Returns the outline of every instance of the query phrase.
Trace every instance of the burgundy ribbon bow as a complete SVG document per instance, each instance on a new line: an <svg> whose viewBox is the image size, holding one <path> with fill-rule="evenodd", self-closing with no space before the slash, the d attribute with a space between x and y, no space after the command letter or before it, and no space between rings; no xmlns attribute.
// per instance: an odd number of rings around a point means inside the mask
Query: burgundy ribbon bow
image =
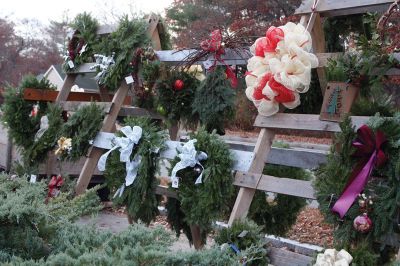
<svg viewBox="0 0 400 266"><path fill-rule="evenodd" d="M211 38L207 40L202 41L200 45L201 47L204 51L208 51L214 53L214 59L215 59L214 63L212 67L213 69L216 65L217 60L218 61L225 65L226 67L225 73L230 81L233 88L237 88L238 82L235 74L233 71L230 66L229 67L221 57L225 52L225 51L222 45L222 36L221 32L218 28L217 30L214 30L211 34Z"/></svg>
<svg viewBox="0 0 400 266"><path fill-rule="evenodd" d="M55 197L59 194L60 190L60 188L63 184L63 180L64 181L61 175L56 176L52 176L50 183L49 181L48 190L49 188L47 197L50 198Z"/></svg>
<svg viewBox="0 0 400 266"><path fill-rule="evenodd" d="M348 210L352 205L356 198L363 190L374 167L382 167L387 160L387 156L383 153L382 146L387 140L383 132L378 130L375 136L371 129L366 125L364 125L357 130L358 137L352 144L356 149L354 156L359 157L360 161L355 167L352 172L349 180L342 194L332 208L332 211L339 214L340 218L344 217Z"/></svg>

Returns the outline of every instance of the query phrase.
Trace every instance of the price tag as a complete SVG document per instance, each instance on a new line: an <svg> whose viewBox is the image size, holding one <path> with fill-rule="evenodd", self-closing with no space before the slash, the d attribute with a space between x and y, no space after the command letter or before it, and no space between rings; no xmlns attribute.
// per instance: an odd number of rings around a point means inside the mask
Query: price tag
<svg viewBox="0 0 400 266"><path fill-rule="evenodd" d="M125 80L127 84L130 84L134 83L133 77L130 75L126 77L125 76Z"/></svg>
<svg viewBox="0 0 400 266"><path fill-rule="evenodd" d="M245 237L248 233L248 231L246 230L242 231L238 236L240 238L241 238Z"/></svg>
<svg viewBox="0 0 400 266"><path fill-rule="evenodd" d="M30 183L36 183L37 175L31 175L30 178Z"/></svg>
<svg viewBox="0 0 400 266"><path fill-rule="evenodd" d="M73 61L70 60L69 59L68 64L71 69L74 68L74 64Z"/></svg>
<svg viewBox="0 0 400 266"><path fill-rule="evenodd" d="M172 187L174 188L178 188L179 183L178 178L176 180L175 178L172 182Z"/></svg>

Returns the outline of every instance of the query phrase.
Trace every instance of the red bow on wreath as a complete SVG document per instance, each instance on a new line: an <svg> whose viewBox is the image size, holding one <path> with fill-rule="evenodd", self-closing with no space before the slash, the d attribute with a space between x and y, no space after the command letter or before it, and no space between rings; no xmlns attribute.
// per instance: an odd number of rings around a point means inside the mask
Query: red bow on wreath
<svg viewBox="0 0 400 266"><path fill-rule="evenodd" d="M271 99L263 93L263 90L267 84L275 94L274 100L279 103L285 103L292 102L295 100L295 96L294 92L290 90L280 83L277 82L272 74L273 73L266 73L261 79L261 80L255 89L253 94L253 98L256 100L260 100L264 99L270 101Z"/></svg>
<svg viewBox="0 0 400 266"><path fill-rule="evenodd" d="M60 192L60 189L63 184L63 179L61 175L56 176L58 177L54 176L53 175L48 185L48 192L46 201L48 201L49 198L53 198L57 196Z"/></svg>
<svg viewBox="0 0 400 266"><path fill-rule="evenodd" d="M342 194L332 208L332 211L338 213L342 219L353 203L357 196L361 193L368 181L368 179L372 171L376 167L382 167L387 160L387 156L383 153L382 146L387 140L383 132L378 130L375 135L373 132L367 125L364 125L357 130L358 137L352 144L356 149L354 156L359 157L360 160L353 170L346 186Z"/></svg>
<svg viewBox="0 0 400 266"><path fill-rule="evenodd" d="M202 41L200 45L203 50L209 52L214 53L214 60L215 58L214 64L210 67L213 68L216 66L217 61L225 65L226 69L225 73L226 73L228 79L230 79L231 85L233 88L237 88L238 82L236 76L236 75L229 65L227 65L223 59L221 57L225 52L225 51L222 44L222 36L221 31L218 29L212 32L210 37L212 38Z"/></svg>
<svg viewBox="0 0 400 266"><path fill-rule="evenodd" d="M75 31L68 45L68 53L70 60L74 61L76 57L82 49L83 47L85 42L83 38L79 38L78 35L79 35L79 31Z"/></svg>

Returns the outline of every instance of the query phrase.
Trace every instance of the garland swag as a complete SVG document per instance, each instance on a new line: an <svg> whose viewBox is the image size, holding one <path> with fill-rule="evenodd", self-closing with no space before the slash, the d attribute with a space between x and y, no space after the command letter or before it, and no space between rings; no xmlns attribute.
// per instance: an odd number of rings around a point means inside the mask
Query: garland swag
<svg viewBox="0 0 400 266"><path fill-rule="evenodd" d="M342 220L331 211L332 199L341 194L347 183L350 175L361 159L352 156L355 151L353 143L357 136L350 118L346 118L341 124L341 133L337 135L326 165L322 166L317 173L317 178L314 184L321 210L325 216L326 221L335 225L334 239L338 247L347 249L352 254L357 265L382 265L388 260L387 256L391 248L378 248L376 243L386 236L399 231L398 223L400 199L400 116L398 112L394 117L386 118L377 115L371 118L367 124L373 132L382 131L387 140L382 148L388 159L383 166L374 169L363 192L366 197L372 197L367 204L369 217L373 224L369 231L354 230L352 222L364 212L361 200L352 205Z"/></svg>
<svg viewBox="0 0 400 266"><path fill-rule="evenodd" d="M225 71L223 67L218 66L207 75L206 79L202 81L196 91L194 101L192 105L193 114L198 114L201 123L209 133L216 129L218 134L223 135L225 134L224 128L224 124L226 120L233 117L234 113L235 97L235 93L232 88L229 81L226 77Z"/></svg>
<svg viewBox="0 0 400 266"><path fill-rule="evenodd" d="M76 16L74 20L71 24L71 26L75 31L71 39L68 44L68 50L65 56L65 61L63 65L63 70L66 72L70 72L76 69L80 65L84 63L92 62L94 58L92 58L95 47L98 40L97 35L98 23L96 19L92 18L90 14L84 12Z"/></svg>
<svg viewBox="0 0 400 266"><path fill-rule="evenodd" d="M186 124L196 124L197 119L195 115L192 114L192 104L194 100L195 90L200 82L191 74L181 71L176 71L172 70L165 73L166 77L158 82L156 86L156 90L158 99L158 104L157 111L166 116L169 121L174 122L181 120ZM183 87L181 88L174 86L177 81L183 82Z"/></svg>
<svg viewBox="0 0 400 266"><path fill-rule="evenodd" d="M178 193L178 199L169 198L166 206L168 211L168 221L179 237L182 228L191 243L192 239L190 229L190 225L197 225L200 227L204 243L206 235L211 230L211 222L228 214L230 209L229 204L234 194L233 180L231 171L233 163L233 159L228 147L215 133L209 134L203 128L196 133L190 135L190 139L196 139L195 147L197 151L203 151L209 157L201 162L204 168L203 173L203 182L195 185L195 181L199 175L195 168L190 167L180 170L177 174L180 178ZM174 166L180 161L178 157L171 162L170 175Z"/></svg>
<svg viewBox="0 0 400 266"><path fill-rule="evenodd" d="M158 200L155 191L158 181L156 178L156 173L159 169L159 164L158 160L159 152L164 149L167 136L165 132L159 131L158 127L147 118L133 118L129 117L124 120L124 126L138 126L142 128L142 136L138 144L134 148L130 158L131 160L137 155L142 157L139 167L136 179L132 185L126 187L121 196L115 196L113 200L116 205L122 205L126 206L129 217L134 220L140 220L148 225L153 220L158 213ZM106 178L106 183L112 192L117 190L125 180L122 177L126 176L126 170L125 163L120 162L120 155L118 150L112 152L108 158L104 174Z"/></svg>

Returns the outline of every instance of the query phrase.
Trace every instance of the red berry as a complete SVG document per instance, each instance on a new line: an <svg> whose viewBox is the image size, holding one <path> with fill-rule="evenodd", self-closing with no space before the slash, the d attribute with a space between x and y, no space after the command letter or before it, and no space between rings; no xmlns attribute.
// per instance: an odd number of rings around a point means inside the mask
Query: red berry
<svg viewBox="0 0 400 266"><path fill-rule="evenodd" d="M177 92L178 91L182 90L184 86L184 82L183 81L178 79L178 81L177 79L174 84L174 88Z"/></svg>

